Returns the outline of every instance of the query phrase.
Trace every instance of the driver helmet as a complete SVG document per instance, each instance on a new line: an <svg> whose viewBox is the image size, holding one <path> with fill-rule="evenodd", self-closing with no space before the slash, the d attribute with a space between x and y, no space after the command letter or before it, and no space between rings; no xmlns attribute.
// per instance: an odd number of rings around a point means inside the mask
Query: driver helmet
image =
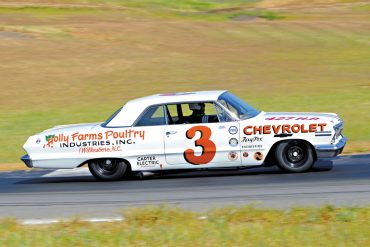
<svg viewBox="0 0 370 247"><path fill-rule="evenodd" d="M204 109L205 105L204 103L190 103L189 106L190 110L195 111L193 110L197 111L200 111Z"/></svg>

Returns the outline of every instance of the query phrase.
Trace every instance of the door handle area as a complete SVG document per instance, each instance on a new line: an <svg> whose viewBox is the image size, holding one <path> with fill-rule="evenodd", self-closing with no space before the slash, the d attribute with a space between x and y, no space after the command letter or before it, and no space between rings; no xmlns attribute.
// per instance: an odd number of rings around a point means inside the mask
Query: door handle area
<svg viewBox="0 0 370 247"><path fill-rule="evenodd" d="M178 132L176 131L168 131L167 130L166 135L176 134Z"/></svg>

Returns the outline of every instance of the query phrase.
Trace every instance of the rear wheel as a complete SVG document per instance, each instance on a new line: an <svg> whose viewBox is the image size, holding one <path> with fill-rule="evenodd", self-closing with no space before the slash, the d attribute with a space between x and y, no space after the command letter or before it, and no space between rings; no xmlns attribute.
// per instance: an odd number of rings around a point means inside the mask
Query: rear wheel
<svg viewBox="0 0 370 247"><path fill-rule="evenodd" d="M130 167L125 161L117 159L97 159L99 160L94 160L89 162L88 166L90 171L94 177L100 180L106 181L110 181L119 180L123 178L129 174L130 172Z"/></svg>
<svg viewBox="0 0 370 247"><path fill-rule="evenodd" d="M277 147L275 152L275 156L278 163L279 168L285 171L294 172L303 172L309 170L313 166L314 162L314 153L310 145L304 141L292 140L293 141L288 141L280 143Z"/></svg>

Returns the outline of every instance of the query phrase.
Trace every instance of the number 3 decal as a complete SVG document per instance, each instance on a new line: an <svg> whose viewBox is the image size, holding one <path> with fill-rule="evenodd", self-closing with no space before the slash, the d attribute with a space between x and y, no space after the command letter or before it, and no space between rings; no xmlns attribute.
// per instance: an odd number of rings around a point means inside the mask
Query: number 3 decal
<svg viewBox="0 0 370 247"><path fill-rule="evenodd" d="M205 164L211 162L215 155L216 151L216 147L215 143L210 140L211 134L212 133L210 128L203 126L195 126L191 128L186 132L186 137L189 139L193 139L197 131L201 134L200 138L195 141L195 146L200 147L202 147L202 151L201 155L197 156L196 156L194 151L193 149L189 149L185 150L184 155L185 160L189 163L196 165Z"/></svg>

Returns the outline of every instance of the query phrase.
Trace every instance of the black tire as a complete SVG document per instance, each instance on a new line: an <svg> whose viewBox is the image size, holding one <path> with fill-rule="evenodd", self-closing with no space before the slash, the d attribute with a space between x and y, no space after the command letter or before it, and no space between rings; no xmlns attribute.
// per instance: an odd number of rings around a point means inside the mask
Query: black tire
<svg viewBox="0 0 370 247"><path fill-rule="evenodd" d="M94 160L89 162L88 165L90 171L93 176L99 180L106 181L112 181L119 180L129 175L130 173L130 167L125 161L117 159L97 159L99 160Z"/></svg>
<svg viewBox="0 0 370 247"><path fill-rule="evenodd" d="M314 158L314 154L313 150L310 145L306 142L297 140L290 141L286 141L279 144L276 149L275 154L276 159L279 168L285 171L291 172L295 173L304 172L310 169L313 165L315 160Z"/></svg>

